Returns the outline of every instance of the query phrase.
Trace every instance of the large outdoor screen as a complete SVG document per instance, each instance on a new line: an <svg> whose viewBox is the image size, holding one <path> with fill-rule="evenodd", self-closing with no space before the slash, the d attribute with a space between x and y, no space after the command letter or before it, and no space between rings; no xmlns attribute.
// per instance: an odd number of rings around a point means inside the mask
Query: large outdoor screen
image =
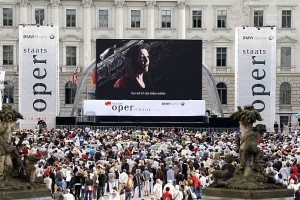
<svg viewBox="0 0 300 200"><path fill-rule="evenodd" d="M105 100L109 99L114 100L202 100L202 40L126 40L104 39L98 39L96 42L96 99L100 99Z"/></svg>
<svg viewBox="0 0 300 200"><path fill-rule="evenodd" d="M187 117L192 116L201 116L205 115L205 101L202 100L202 41L196 40L122 40L100 39L96 41L96 100L84 100L84 115L107 116L165 116L172 117L183 116Z"/></svg>

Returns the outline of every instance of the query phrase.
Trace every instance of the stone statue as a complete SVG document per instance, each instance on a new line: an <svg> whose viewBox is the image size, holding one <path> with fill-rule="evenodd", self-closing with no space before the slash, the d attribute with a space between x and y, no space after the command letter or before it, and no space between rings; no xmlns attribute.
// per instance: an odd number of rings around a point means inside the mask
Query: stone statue
<svg viewBox="0 0 300 200"><path fill-rule="evenodd" d="M212 172L213 183L212 184L213 186L220 187L224 186L228 183L225 181L232 177L235 170L235 168L232 163L234 160L234 156L230 154L229 154L225 156L225 160L226 164L223 165L220 170L216 170Z"/></svg>
<svg viewBox="0 0 300 200"><path fill-rule="evenodd" d="M14 148L11 144L11 138L14 127L15 122L19 119L23 119L23 116L18 112L12 109L12 107L8 105L3 105L1 110L0 113L0 177L4 178L5 180L5 173L12 173L13 168L12 155L16 157L20 157L16 148Z"/></svg>
<svg viewBox="0 0 300 200"><path fill-rule="evenodd" d="M244 110L239 106L237 111L230 116L231 118L240 122L240 129L242 136L239 142L239 165L236 169L232 177L226 180L225 184L221 183L217 180L217 184L212 184L212 187L222 187L230 189L247 190L259 190L278 189L283 187L275 182L275 178L268 176L265 172L266 165L262 159L262 155L260 150L257 145L262 133L266 131L265 125L259 124L253 128L253 124L257 121L261 121L262 119L260 115L254 108L254 106L244 106ZM223 172L218 172L217 170L215 177L216 179L222 178Z"/></svg>

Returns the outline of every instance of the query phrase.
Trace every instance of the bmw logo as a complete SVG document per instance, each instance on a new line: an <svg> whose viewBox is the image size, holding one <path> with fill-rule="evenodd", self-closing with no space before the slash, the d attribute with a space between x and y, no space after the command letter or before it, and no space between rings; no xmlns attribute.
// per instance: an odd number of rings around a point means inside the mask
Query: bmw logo
<svg viewBox="0 0 300 200"><path fill-rule="evenodd" d="M272 34L270 37L269 35L269 40L273 40L274 38L274 36Z"/></svg>
<svg viewBox="0 0 300 200"><path fill-rule="evenodd" d="M50 39L54 39L55 38L54 34L51 34L50 37Z"/></svg>
<svg viewBox="0 0 300 200"><path fill-rule="evenodd" d="M181 106L184 106L186 104L183 102L181 102Z"/></svg>

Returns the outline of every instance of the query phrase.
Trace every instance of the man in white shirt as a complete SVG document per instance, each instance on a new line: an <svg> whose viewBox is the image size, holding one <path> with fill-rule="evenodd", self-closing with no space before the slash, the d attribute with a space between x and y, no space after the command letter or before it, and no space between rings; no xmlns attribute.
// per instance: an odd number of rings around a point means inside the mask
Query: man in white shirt
<svg viewBox="0 0 300 200"><path fill-rule="evenodd" d="M126 169L122 170L124 171L119 175L119 182L121 186L121 188L123 188L125 184L126 184L128 180L128 176L126 172Z"/></svg>

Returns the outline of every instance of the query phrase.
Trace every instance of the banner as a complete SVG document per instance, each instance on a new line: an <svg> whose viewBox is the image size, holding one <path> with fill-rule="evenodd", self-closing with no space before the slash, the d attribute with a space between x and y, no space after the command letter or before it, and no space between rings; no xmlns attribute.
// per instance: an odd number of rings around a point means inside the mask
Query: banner
<svg viewBox="0 0 300 200"><path fill-rule="evenodd" d="M84 115L89 116L205 116L206 109L204 100L138 100L140 101L132 100L84 100Z"/></svg>
<svg viewBox="0 0 300 200"><path fill-rule="evenodd" d="M248 27L245 28L237 27L235 36L236 40L236 49L235 56L236 54L235 96L235 106L253 105L256 110L261 114L263 121L256 123L261 123L266 125L269 131L273 130L273 125L275 120L276 76L276 27L266 27L262 28Z"/></svg>
<svg viewBox="0 0 300 200"><path fill-rule="evenodd" d="M5 86L4 87L5 77L5 71L0 71L0 99L1 97L0 102L0 110L2 110L3 100L4 96L4 92Z"/></svg>
<svg viewBox="0 0 300 200"><path fill-rule="evenodd" d="M20 121L21 129L35 128L39 119L43 120L47 123L47 128L55 128L55 119L59 111L59 95L58 91L59 87L59 75L58 71L59 63L59 35L57 26L39 26L41 27L33 26L19 26L19 110L25 119Z"/></svg>

